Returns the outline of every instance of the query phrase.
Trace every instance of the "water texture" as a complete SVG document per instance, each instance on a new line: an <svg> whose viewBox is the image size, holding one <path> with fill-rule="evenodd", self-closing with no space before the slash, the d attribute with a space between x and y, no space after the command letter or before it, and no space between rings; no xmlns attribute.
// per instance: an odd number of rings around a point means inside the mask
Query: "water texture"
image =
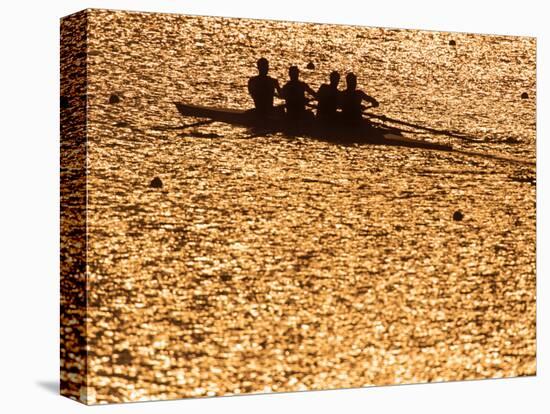
<svg viewBox="0 0 550 414"><path fill-rule="evenodd" d="M535 258L536 214L535 158L536 44L533 38L480 35L92 10L89 15L88 64L88 377L87 402L101 403L277 391L304 390L534 375L536 371L535 312ZM180 117L173 101L230 108L249 108L252 102L246 91L247 78L256 73L255 62L262 55L270 60L272 75L284 83L289 64L299 65L303 78L316 90L332 70L357 73L359 87L381 102L372 112L427 127L456 131L469 138L454 138L404 126L403 135L453 145L453 152L369 145L343 145L278 134L254 135L246 129L218 123L182 129L200 119ZM162 179L162 189L148 186L154 177ZM452 219L456 211L464 213L462 221ZM316 69L305 69L310 60Z"/></svg>

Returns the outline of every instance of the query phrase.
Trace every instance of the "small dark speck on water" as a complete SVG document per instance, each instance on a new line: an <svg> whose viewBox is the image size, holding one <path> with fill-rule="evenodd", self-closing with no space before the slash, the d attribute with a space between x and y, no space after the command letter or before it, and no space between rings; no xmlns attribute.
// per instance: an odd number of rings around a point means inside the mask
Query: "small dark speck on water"
<svg viewBox="0 0 550 414"><path fill-rule="evenodd" d="M163 184L160 178L158 177L156 177L151 181L150 186L152 188L162 188L163 186Z"/></svg>
<svg viewBox="0 0 550 414"><path fill-rule="evenodd" d="M456 221L462 221L463 217L464 219L464 214L459 210L458 210L454 212L453 216L453 220Z"/></svg>
<svg viewBox="0 0 550 414"><path fill-rule="evenodd" d="M452 39L449 41L449 45L452 46L456 46L456 41Z"/></svg>
<svg viewBox="0 0 550 414"><path fill-rule="evenodd" d="M220 276L221 281L228 282L232 280L232 276L229 274L225 273Z"/></svg>
<svg viewBox="0 0 550 414"><path fill-rule="evenodd" d="M306 68L311 70L315 69L315 64L313 62L309 62L306 67Z"/></svg>
<svg viewBox="0 0 550 414"><path fill-rule="evenodd" d="M131 354L129 350L125 349L120 352L116 355L116 361L118 364L127 365L131 364L131 363L133 359Z"/></svg>
<svg viewBox="0 0 550 414"><path fill-rule="evenodd" d="M68 97L64 96L61 96L60 99L60 107L64 109L68 108L69 106L69 101Z"/></svg>
<svg viewBox="0 0 550 414"><path fill-rule="evenodd" d="M111 94L110 98L109 99L109 103L111 104L115 104L119 103L121 99L120 98L119 96L115 94Z"/></svg>
<svg viewBox="0 0 550 414"><path fill-rule="evenodd" d="M523 92L521 96L521 99L528 99L529 97L528 93L527 92Z"/></svg>

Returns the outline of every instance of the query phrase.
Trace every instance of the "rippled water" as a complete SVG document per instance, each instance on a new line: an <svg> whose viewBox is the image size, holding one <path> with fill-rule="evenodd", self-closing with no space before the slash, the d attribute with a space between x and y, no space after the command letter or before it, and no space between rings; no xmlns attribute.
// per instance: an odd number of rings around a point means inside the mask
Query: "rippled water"
<svg viewBox="0 0 550 414"><path fill-rule="evenodd" d="M154 14L93 11L89 15L89 212L89 341L88 402L109 402L455 380L535 374L535 39L524 38ZM455 131L471 137L466 140L405 128L404 135L454 145L454 152L378 146L345 146L277 134L252 137L248 130L218 123L182 130L181 126L198 120L180 117L172 101L236 108L250 107L245 85L260 55L271 60L271 74L284 82L289 64L299 65L304 79L316 89L333 69L357 72L360 87L381 101L376 113L420 125ZM164 182L162 190L148 187L156 175ZM110 94L120 95L120 103L109 104ZM452 220L457 209L464 213L463 221ZM316 69L304 69L311 60Z"/></svg>

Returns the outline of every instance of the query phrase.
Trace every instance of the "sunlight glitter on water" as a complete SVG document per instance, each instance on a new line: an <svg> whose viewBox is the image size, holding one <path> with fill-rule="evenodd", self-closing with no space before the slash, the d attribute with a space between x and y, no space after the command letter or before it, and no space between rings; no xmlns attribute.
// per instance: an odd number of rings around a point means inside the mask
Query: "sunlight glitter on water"
<svg viewBox="0 0 550 414"><path fill-rule="evenodd" d="M530 179L535 177L535 39L523 38L154 14L91 11L89 23L89 269L97 277L89 278L89 380L95 402L113 402L271 391L285 391L527 375L535 375L535 187ZM452 145L465 153L381 146L341 145L278 134L250 138L247 129L216 123L187 130L177 127L197 120L180 118L173 101L233 108L251 107L245 85L260 55L271 60L271 74L284 81L289 64L299 65L304 79L316 90L332 70L357 72L360 87L381 101L375 113L415 124L460 132L474 141L405 128L404 135ZM525 160L522 164L482 155L494 153ZM160 190L148 186L157 175L164 182ZM109 104L111 93L122 97L118 104ZM465 214L462 221L452 220L457 209ZM305 69L309 61L315 62L315 70Z"/></svg>

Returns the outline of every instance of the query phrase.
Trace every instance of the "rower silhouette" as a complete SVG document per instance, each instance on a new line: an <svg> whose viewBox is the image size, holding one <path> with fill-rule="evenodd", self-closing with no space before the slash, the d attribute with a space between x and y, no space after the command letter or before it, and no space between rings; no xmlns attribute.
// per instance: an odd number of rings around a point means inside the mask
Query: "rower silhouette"
<svg viewBox="0 0 550 414"><path fill-rule="evenodd" d="M305 96L306 92L313 97L317 97L315 91L306 83L300 80L299 79L299 70L297 66L291 66L289 69L289 74L290 80L283 86L281 95L285 99L286 105L287 117L293 120L310 119L314 116L310 111L306 110L306 104L308 101Z"/></svg>
<svg viewBox="0 0 550 414"><path fill-rule="evenodd" d="M361 122L362 118L362 112L363 110L362 101L366 101L372 104L373 108L379 106L378 100L366 94L364 91L356 89L357 83L357 76L351 72L346 75L346 89L340 93L340 105L342 109L342 119L348 124L355 124Z"/></svg>
<svg viewBox="0 0 550 414"><path fill-rule="evenodd" d="M326 124L335 124L338 120L338 109L340 97L340 91L338 90L338 86L340 79L340 74L336 71L331 72L329 78L331 83L321 85L317 93L318 104L317 107L317 119Z"/></svg>
<svg viewBox="0 0 550 414"><path fill-rule="evenodd" d="M269 70L269 64L267 59L262 57L257 62L257 66L259 74L250 78L248 82L248 90L254 102L256 114L260 117L267 117L273 110L273 103L276 90L279 97L281 94L281 89L277 80L267 75Z"/></svg>

